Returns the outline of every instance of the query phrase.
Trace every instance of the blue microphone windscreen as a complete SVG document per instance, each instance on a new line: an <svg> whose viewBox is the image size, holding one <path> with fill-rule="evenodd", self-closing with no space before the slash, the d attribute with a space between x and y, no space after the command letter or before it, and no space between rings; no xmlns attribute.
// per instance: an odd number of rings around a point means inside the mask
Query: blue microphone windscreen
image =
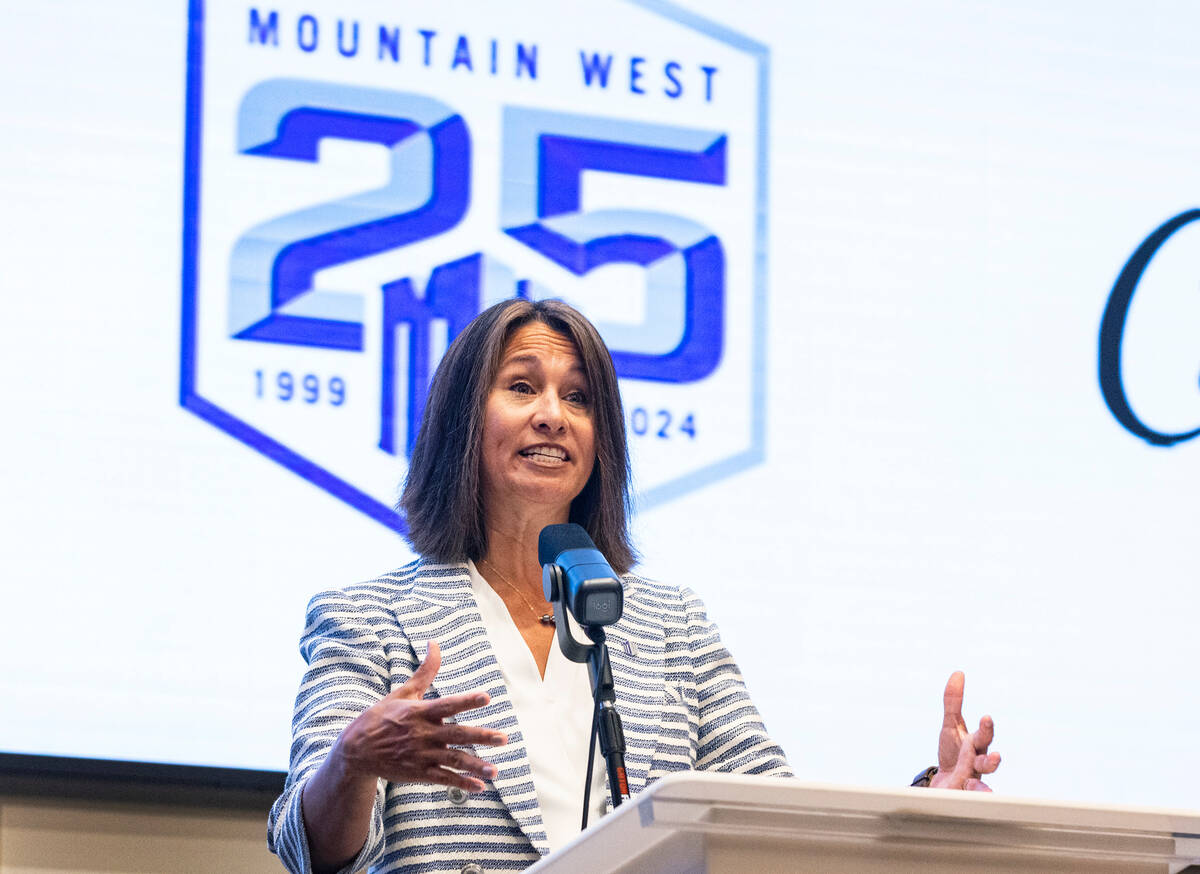
<svg viewBox="0 0 1200 874"><path fill-rule="evenodd" d="M545 526L539 534L538 551L539 563L543 565L554 563L556 558L564 551L570 549L596 549L595 545L583 527L574 523L567 523Z"/></svg>

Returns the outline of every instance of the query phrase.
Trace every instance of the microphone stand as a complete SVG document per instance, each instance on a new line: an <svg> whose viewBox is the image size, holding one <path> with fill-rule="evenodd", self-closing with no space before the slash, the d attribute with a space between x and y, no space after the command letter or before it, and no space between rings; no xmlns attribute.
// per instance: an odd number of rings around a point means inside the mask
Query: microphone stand
<svg viewBox="0 0 1200 874"><path fill-rule="evenodd" d="M557 637L562 652L571 661L588 664L593 691L594 708L592 736L589 740L589 760L586 778L583 823L586 828L587 814L587 799L590 792L592 758L595 747L595 736L598 728L601 751L606 760L611 800L615 809L630 795L624 758L626 748L621 719L615 705L615 688L604 629L598 625L581 625L585 633L592 641L590 645L577 642L570 630L563 591L561 567L551 564L543 566L544 587L547 597L554 605Z"/></svg>
<svg viewBox="0 0 1200 874"><path fill-rule="evenodd" d="M592 639L594 645L590 649L588 664L593 686L599 733L600 750L606 759L611 796L614 808L630 795L624 758L626 748L620 715L615 707L615 690L605 633L601 626L584 626L585 633Z"/></svg>

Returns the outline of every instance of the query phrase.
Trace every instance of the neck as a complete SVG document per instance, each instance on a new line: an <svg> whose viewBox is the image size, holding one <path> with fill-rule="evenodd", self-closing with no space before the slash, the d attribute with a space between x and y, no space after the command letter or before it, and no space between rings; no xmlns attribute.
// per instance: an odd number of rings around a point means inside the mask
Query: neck
<svg viewBox="0 0 1200 874"><path fill-rule="evenodd" d="M535 593L538 598L542 599L542 570L538 560L538 540L541 530L547 525L556 524L566 521L567 511L544 514L533 514L519 519L509 516L500 524L488 523L488 550L481 560L500 572L509 582L525 591Z"/></svg>

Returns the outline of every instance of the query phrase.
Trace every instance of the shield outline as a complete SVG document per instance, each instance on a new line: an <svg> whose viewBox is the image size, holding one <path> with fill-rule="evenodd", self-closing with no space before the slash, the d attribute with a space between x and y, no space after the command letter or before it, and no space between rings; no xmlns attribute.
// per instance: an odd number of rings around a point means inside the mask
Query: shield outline
<svg viewBox="0 0 1200 874"><path fill-rule="evenodd" d="M197 268L199 238L200 180L203 82L204 0L189 0L184 165L182 289L179 405L395 532L407 533L405 519L392 508L284 445L274 438L199 395L196 390ZM762 463L766 450L766 349L768 188L767 184L769 49L764 45L664 0L624 0L728 45L753 57L757 66L757 153L754 275L752 284L750 445L743 450L647 490L636 497L639 509L650 509Z"/></svg>

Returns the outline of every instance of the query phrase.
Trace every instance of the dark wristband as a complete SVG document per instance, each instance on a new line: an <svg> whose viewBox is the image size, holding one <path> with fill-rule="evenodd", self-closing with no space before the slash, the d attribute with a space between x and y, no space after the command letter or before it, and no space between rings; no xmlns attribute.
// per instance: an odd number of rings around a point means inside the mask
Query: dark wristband
<svg viewBox="0 0 1200 874"><path fill-rule="evenodd" d="M911 784L912 787L926 788L929 787L933 776L937 774L939 770L937 766L930 766L916 775Z"/></svg>

